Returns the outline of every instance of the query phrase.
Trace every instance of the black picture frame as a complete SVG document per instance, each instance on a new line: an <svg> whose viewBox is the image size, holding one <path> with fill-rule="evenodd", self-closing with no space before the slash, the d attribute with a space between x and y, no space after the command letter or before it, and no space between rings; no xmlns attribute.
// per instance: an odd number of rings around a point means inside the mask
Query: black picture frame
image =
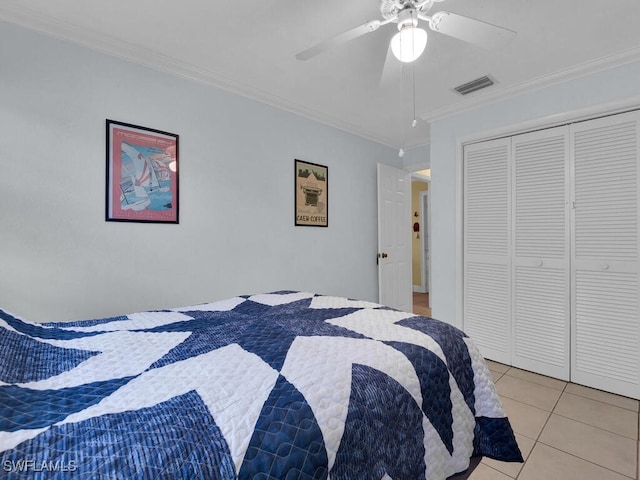
<svg viewBox="0 0 640 480"><path fill-rule="evenodd" d="M106 179L105 220L120 222L166 223L179 224L179 135L155 129L107 119L106 124Z"/></svg>
<svg viewBox="0 0 640 480"><path fill-rule="evenodd" d="M295 168L294 173L295 186L294 195L295 219L295 226L303 226L328 227L328 168L327 166L296 159L294 163Z"/></svg>

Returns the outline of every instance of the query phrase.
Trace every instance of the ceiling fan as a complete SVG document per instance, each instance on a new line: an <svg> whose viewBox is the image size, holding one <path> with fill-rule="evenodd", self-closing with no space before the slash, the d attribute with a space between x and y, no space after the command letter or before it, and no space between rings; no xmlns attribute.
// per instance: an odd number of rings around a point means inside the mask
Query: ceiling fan
<svg viewBox="0 0 640 480"><path fill-rule="evenodd" d="M296 59L301 60L307 60L329 49L366 34L376 31L382 26L391 23L396 23L399 31L391 40L390 47L396 57L403 62L412 62L420 56L426 47L427 39L427 33L424 29L418 28L418 20L425 22L432 31L444 34L461 40L488 48L492 48L507 43L516 35L514 31L475 19L446 11L441 11L428 15L434 3L439 3L445 0L380 0L380 10L383 18L369 21L359 26L341 33L297 54Z"/></svg>

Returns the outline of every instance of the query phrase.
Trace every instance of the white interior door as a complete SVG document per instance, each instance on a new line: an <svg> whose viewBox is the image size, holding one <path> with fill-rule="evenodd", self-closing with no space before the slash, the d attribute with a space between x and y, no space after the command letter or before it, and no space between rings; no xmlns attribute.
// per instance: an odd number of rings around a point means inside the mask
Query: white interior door
<svg viewBox="0 0 640 480"><path fill-rule="evenodd" d="M569 131L566 126L535 132L512 137L513 175L513 248L514 256L512 268L513 287L513 365L522 368L569 381L570 353L570 284L569 161Z"/></svg>
<svg viewBox="0 0 640 480"><path fill-rule="evenodd" d="M410 179L405 171L383 164L378 164L378 259L379 303L408 312L413 311L412 286L412 262L410 211Z"/></svg>
<svg viewBox="0 0 640 480"><path fill-rule="evenodd" d="M464 256L463 260L464 276L463 307L464 330L476 343L485 357L511 365L511 333L512 329L511 306L511 219L510 206L511 176L511 139L499 139L465 146L463 159L464 185L464 236Z"/></svg>
<svg viewBox="0 0 640 480"><path fill-rule="evenodd" d="M640 115L635 112L581 123L572 126L574 154L575 204L573 209L574 237L573 263L572 374L572 381L640 399L640 357L638 350L640 343L640 238L639 234L640 160Z"/></svg>

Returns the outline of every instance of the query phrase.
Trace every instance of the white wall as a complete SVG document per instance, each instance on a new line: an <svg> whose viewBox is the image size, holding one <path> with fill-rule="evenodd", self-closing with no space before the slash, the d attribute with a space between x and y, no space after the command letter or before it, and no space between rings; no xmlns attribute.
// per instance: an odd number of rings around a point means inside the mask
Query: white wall
<svg viewBox="0 0 640 480"><path fill-rule="evenodd" d="M637 106L640 93L640 62L629 64L521 95L490 105L432 123L430 155L431 170L432 234L432 279L431 294L433 317L460 326L460 313L457 309L461 293L456 291L458 276L456 265L461 256L456 241L461 234L456 218L460 192L456 179L457 141L480 136L485 132L504 132L535 123L554 123L560 118L583 115L585 109L590 110L606 109L612 103Z"/></svg>
<svg viewBox="0 0 640 480"><path fill-rule="evenodd" d="M210 301L235 295L293 288L377 301L376 163L402 165L395 150L253 101L43 36L0 22L0 307L23 317L39 321L91 318ZM180 225L105 222L105 118L180 134ZM329 166L329 228L294 227L294 162L296 158Z"/></svg>
<svg viewBox="0 0 640 480"><path fill-rule="evenodd" d="M429 160L429 146L427 145L413 148L404 152L402 159L402 168L409 172L413 172L429 168L430 161Z"/></svg>

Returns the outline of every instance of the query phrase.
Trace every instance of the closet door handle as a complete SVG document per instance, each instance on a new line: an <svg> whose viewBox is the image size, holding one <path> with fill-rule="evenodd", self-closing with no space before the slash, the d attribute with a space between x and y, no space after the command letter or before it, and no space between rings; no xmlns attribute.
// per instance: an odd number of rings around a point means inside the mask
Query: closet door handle
<svg viewBox="0 0 640 480"><path fill-rule="evenodd" d="M540 267L543 266L543 260L540 259L536 261L536 266Z"/></svg>
<svg viewBox="0 0 640 480"><path fill-rule="evenodd" d="M601 263L600 269L604 271L608 270L610 266L608 265L610 264L604 263L602 265Z"/></svg>

